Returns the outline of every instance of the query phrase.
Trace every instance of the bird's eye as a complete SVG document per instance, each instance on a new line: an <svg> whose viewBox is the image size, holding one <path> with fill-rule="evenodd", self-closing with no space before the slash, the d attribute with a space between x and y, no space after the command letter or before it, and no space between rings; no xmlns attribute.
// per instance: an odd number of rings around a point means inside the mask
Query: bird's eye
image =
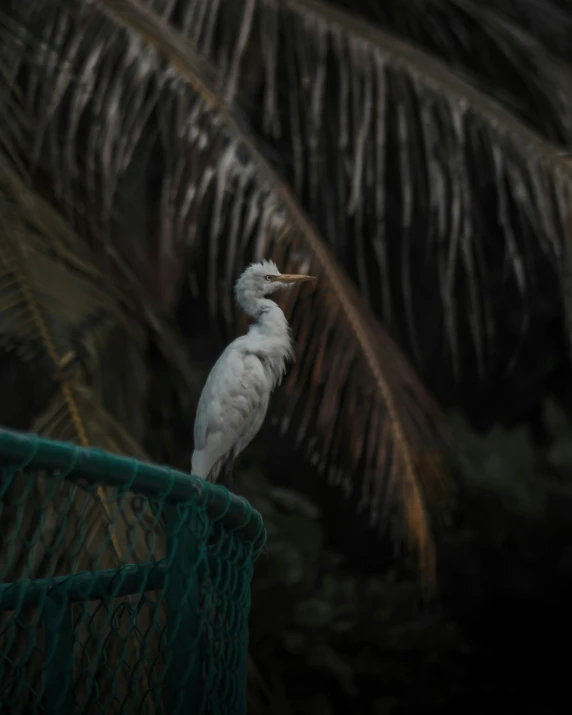
<svg viewBox="0 0 572 715"><path fill-rule="evenodd" d="M272 277L271 275L267 275L266 277L265 275L265 279L267 282L271 282L272 281Z"/></svg>

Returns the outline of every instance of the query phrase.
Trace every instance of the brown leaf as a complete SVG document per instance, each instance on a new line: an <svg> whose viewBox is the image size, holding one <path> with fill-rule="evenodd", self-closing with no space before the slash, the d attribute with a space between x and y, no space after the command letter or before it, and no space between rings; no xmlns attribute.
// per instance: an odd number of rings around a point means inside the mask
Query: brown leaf
<svg viewBox="0 0 572 715"><path fill-rule="evenodd" d="M272 256L279 260L281 269L311 272L319 278L315 292L293 292L287 308L298 344L298 359L286 388L285 426L298 413L299 437L307 447L310 460L317 456L317 468L350 488L361 486L361 493L378 522L382 522L381 504L400 503L409 540L418 547L423 576L430 581L433 549L427 507L415 461L419 453L430 455L439 450L438 411L393 343L370 312L284 184L260 154L256 143L217 92L217 83L182 37L134 0L101 0L100 5L72 0L57 4L44 0L40 29L58 62L37 88L55 86L68 93L72 106L82 106L88 137L105 125L110 149L104 163L94 157L101 171L93 176L94 185L102 188L104 206L112 207L115 199L109 188L117 185L118 155L127 161L121 127L128 125L133 111L127 99L146 86L149 105L137 127L144 151L152 128L145 119L152 109L161 125L172 127L168 144L159 144L170 160L161 181L165 197L162 225L179 246L183 235L191 250L198 249L198 236L206 235L204 271L195 263L198 284L206 291L212 314L234 324L232 286L243 265L251 259ZM53 158L52 170L62 170L63 158L57 147L62 145L75 156L81 156L75 133L64 120L64 136L55 144L48 138L55 129L51 116L67 116L55 97L41 89L39 131L45 132ZM74 41L57 41L48 28L66 16ZM207 154L209 169L190 186L188 166L197 161L202 167ZM84 76L89 65L93 100L84 100L85 86L75 80ZM41 54L27 61L36 69ZM190 235L184 236L192 221L195 227ZM98 96L107 100L97 106Z"/></svg>

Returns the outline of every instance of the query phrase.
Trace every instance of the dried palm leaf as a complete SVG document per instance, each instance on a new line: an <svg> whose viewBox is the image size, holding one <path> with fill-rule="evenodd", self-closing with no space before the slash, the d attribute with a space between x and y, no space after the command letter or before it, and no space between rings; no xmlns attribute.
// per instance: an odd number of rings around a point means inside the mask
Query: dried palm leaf
<svg viewBox="0 0 572 715"><path fill-rule="evenodd" d="M209 237L206 253L208 274L196 278L205 287L213 313L232 323L236 317L230 299L233 279L249 258L273 254L287 270L295 266L319 276L319 289L301 303L288 306L299 346L299 360L291 379L284 428L294 412L300 413L299 434L321 471L326 470L333 479L342 474L347 486L361 478L363 498L378 516L382 501L386 508L403 505L407 535L418 550L422 574L430 580L433 568L433 550L423 482L425 476L434 485L442 475L435 448L437 411L407 364L348 281L286 187L259 152L255 143L216 93L216 84L182 37L137 3L115 0L94 5L71 1L64 3L43 2L37 8L42 27L29 21L28 31L45 33L33 48L34 59L19 58L39 73L40 59L47 51L56 70L34 89L40 111L38 142L47 142L50 171L60 173L59 184L73 192L68 155L80 155L74 138L80 115L87 124L88 149L102 145L103 153L89 154L84 165L98 167L88 179L100 194L107 214L111 216L117 177L135 149L134 135L142 138L137 150L163 159L161 223L174 256L182 257L196 246L202 231ZM160 141L150 147L150 115L161 128ZM65 134L51 141L54 118ZM199 177L192 171L196 166L208 166ZM40 87L52 86L49 99Z"/></svg>
<svg viewBox="0 0 572 715"><path fill-rule="evenodd" d="M70 362L80 362L87 368L90 384L97 381L95 392L100 395L104 405L139 440L143 438L140 407L145 397L146 377L143 373L148 329L185 393L196 394L200 388L196 377L189 369L187 356L175 334L151 306L142 286L123 262L118 261L118 278L114 283L95 266L95 258L85 241L39 196L28 188L16 174L7 167L0 174L0 186L9 202L6 207L6 220L13 215L15 219L10 228L18 245L24 249L26 267L49 326L62 353L62 366L70 368ZM35 325L8 312L3 315L5 326L0 339L14 343L20 352L29 357L42 353L43 345L35 340ZM119 353L125 361L115 359Z"/></svg>
<svg viewBox="0 0 572 715"><path fill-rule="evenodd" d="M111 291L104 289L106 283L89 260L89 252L64 222L7 168L1 183L6 211L4 216L12 236L22 248L32 285L58 343L67 349L61 365L89 444L147 462L147 456L124 429L133 419L125 410L139 413L136 385L143 381L136 370L141 344L131 325L127 323ZM56 490L50 476L38 474L33 481L17 474L2 506L1 533L12 535L7 540L11 558L4 558L3 580L64 575L81 571L99 571L128 563L148 563L166 556L164 530L157 520L157 513L141 495L109 493L107 505L109 525L125 556L120 564L109 548L108 525L102 523L92 487L61 482ZM73 606L74 631L78 650L74 663L74 701L87 712L99 712L102 706L112 707L118 701L140 712L161 712L164 670L163 633L166 621L165 603L156 592L108 601L80 604ZM27 653L24 638L18 638L9 654L11 662L25 661L29 689L24 696L8 687L4 691L7 702L18 695L17 713L35 705L42 686L44 658L42 652ZM32 431L52 439L76 441L76 425L65 398L58 392L44 413L32 424ZM12 312L4 310L1 332L28 358L43 350L31 326L14 319ZM1 632L12 633L15 625L37 636L41 647L44 626L35 612L20 612L16 621L8 614L0 625ZM115 405L119 421L106 411L100 401ZM94 678L85 680L86 668ZM98 702L92 702L95 687Z"/></svg>
<svg viewBox="0 0 572 715"><path fill-rule="evenodd" d="M519 0L515 2L511 0L483 0L482 4L530 33L552 51L557 53L569 59L572 58L572 50L569 39L572 32L572 12L568 3L560 0Z"/></svg>
<svg viewBox="0 0 572 715"><path fill-rule="evenodd" d="M356 3L349 0L335 0L333 4L361 14L376 23L437 55L451 67L466 75L484 92L493 97L542 133L546 139L567 144L572 139L572 71L561 59L519 26L499 13L497 7L488 8L481 2L469 0L389 0L383 3Z"/></svg>
<svg viewBox="0 0 572 715"><path fill-rule="evenodd" d="M7 164L0 164L0 188L3 201L1 252L3 271L0 284L3 299L0 305L0 340L9 341L26 357L46 354L62 387L51 410L36 421L37 432L52 437L101 447L115 453L125 453L145 459L145 455L124 429L136 424L142 400L141 387L145 382L142 365L142 338L128 322L97 271L86 262L88 278L66 267L56 255L66 251L74 255L76 262L88 260L86 248L61 219L10 170ZM121 420L121 424L106 414L104 405ZM86 396L89 385L93 394L92 403ZM76 368L82 367L81 381ZM98 400L104 401L98 408Z"/></svg>
<svg viewBox="0 0 572 715"><path fill-rule="evenodd" d="M442 303L450 348L459 368L458 332L463 312L455 301L460 284L465 283L469 328L482 365L485 361L485 339L494 329L484 270L479 188L491 181L498 196L496 215L505 237L504 255L515 287L526 298L531 280L527 253L537 236L543 251L565 272L562 212L568 197L570 167L554 147L540 140L513 117L431 57L390 36L313 0L234 3L232 12L242 21L240 39L217 48L227 71L227 97L232 97L239 85L241 62L248 50L266 58L264 84L267 126L276 127L284 112L279 103L277 66L290 56L291 120L289 127L299 181L318 208L312 213L326 215L329 205L340 207L339 216L327 220L329 240L339 254L347 240L342 238L347 205L360 225L376 226L374 234L358 231L353 250L360 287L373 305L382 304L389 319L390 287L396 283L389 273L387 255L391 248L384 232L387 146L397 137L400 153L398 158L401 222L407 229L420 214L431 229L426 246L415 246L406 230L399 286L412 337L418 325L408 267L414 254L436 255L435 286L427 296L437 295ZM274 177L264 162L248 163L253 147L248 136L237 153L228 138L211 131L209 111L180 85L181 63L189 51L160 47L162 63L140 39L158 25L151 13L139 18L137 3L112 3L127 24L139 23L140 36L93 24L94 33L75 33L62 10L48 3L41 12L45 42L38 45L32 61L22 55L17 61L30 63L36 75L49 47L55 69L27 95L38 109L40 120L36 144L49 148L46 158L62 187L74 187L65 156L80 156L76 134L81 119L87 127L88 167L96 167L89 183L109 216L116 202L115 187L135 152L163 157L160 224L166 237L159 266L176 263L204 226L210 232L208 290L213 311L232 319L231 301L218 299L236 273L239 261L254 245L248 237L261 217L263 226L254 244L260 255L266 224L276 216ZM206 56L213 48L210 31L222 28L226 3L205 5L189 0L179 17L184 30L191 26ZM228 192L234 194L226 255L221 240ZM369 272L374 256L382 300L376 303ZM194 56L185 70L191 83L203 66ZM325 62L326 55L334 63L329 85L341 88L337 97L322 91L333 67ZM207 204L214 177L218 182L213 208ZM207 148L218 161L213 169L200 151ZM160 140L153 143L151 126L156 120L161 128ZM339 151L325 151L333 134L339 141ZM204 98L208 104L222 106L211 89ZM264 182L255 183L260 166L264 166ZM283 29L293 41L282 47ZM95 151L104 136L104 154ZM113 103L98 100L111 92Z"/></svg>
<svg viewBox="0 0 572 715"><path fill-rule="evenodd" d="M17 211L13 211L9 195L5 192L3 198L2 215L0 219L0 287L2 298L0 305L1 334L4 340L7 338L16 341L27 348L43 349L47 358L50 362L53 373L59 380L62 394L73 424L75 440L86 447L89 443L83 421L73 397L70 385L62 371L62 363L63 353L58 349L56 340L48 324L36 295L36 291L29 273L26 257L27 245L21 241L26 232L25 218ZM110 536L117 556L121 558L120 546L114 534ZM97 492L102 505L107 513L105 492L102 488ZM8 182L0 180L0 184L7 186Z"/></svg>
<svg viewBox="0 0 572 715"><path fill-rule="evenodd" d="M242 97L265 108L261 131L274 138L291 163L284 168L300 198L332 248L358 283L360 291L388 327L408 326L404 337L419 364L443 347L457 376L463 363L476 361L480 375L504 367L494 361L495 336L506 327L502 317L508 294L522 304L515 353L528 325L530 300L540 263L560 278L566 303L568 266L564 214L570 198L571 165L559 148L541 139L514 116L434 57L388 32L319 0L240 0L236 2L188 0L180 5L163 5L165 18L178 26L207 59L216 60L225 79L225 96L240 103ZM545 75L567 107L568 71L557 81L550 59L544 56ZM501 242L491 243L490 235L500 235ZM509 32L495 24L496 34ZM561 127L568 122L563 109Z"/></svg>
<svg viewBox="0 0 572 715"><path fill-rule="evenodd" d="M6 161L0 162L0 341L13 345L23 358L43 357L47 376L55 376L60 386L47 410L32 424L32 431L47 437L90 445L146 460L146 455L124 429L140 411L136 385L143 382L136 369L142 355L133 348L133 335L118 306L96 274L89 279L65 266L55 255L71 251L77 262L88 260L84 246L60 218L19 179ZM56 486L51 475L36 474L34 479L17 473L3 497L1 528L5 538L2 543L3 580L50 577L83 571L99 571L131 563L146 563L166 556L164 534L154 511L140 496L109 489L74 485L61 481ZM85 638L83 657L90 657L100 699L113 694L121 700L136 696L135 682L141 689L141 698L149 691L143 653L151 653L165 618L164 609L139 609L136 620L118 618L109 623L106 609L97 605L74 606L76 617L81 612L83 626L90 624L98 629L98 640ZM25 662L32 689L17 701L23 712L41 690L43 657L40 651L26 654L26 639L16 638L8 655L12 663ZM37 623L38 613L22 611L15 620L10 613L3 615L2 631L13 635L16 624L43 639L43 623ZM99 402L103 398L120 412L121 424L111 416ZM103 662L98 651L102 639L110 639L109 659ZM131 657L127 665L122 660L126 644ZM111 351L115 351L115 360L104 364ZM144 706L153 713L154 704L149 700ZM6 702L10 702L10 687L5 692ZM101 518L102 503L106 516ZM115 682L109 683L110 671Z"/></svg>

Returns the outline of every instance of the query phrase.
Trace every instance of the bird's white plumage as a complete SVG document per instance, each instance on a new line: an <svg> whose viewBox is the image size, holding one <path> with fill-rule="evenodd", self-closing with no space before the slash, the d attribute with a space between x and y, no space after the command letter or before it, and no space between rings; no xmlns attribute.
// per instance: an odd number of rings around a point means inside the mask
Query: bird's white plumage
<svg viewBox="0 0 572 715"><path fill-rule="evenodd" d="M249 354L233 343L226 349L213 368L207 380L199 401L194 433L195 449L192 460L192 473L212 481L216 480L224 461L228 458L233 458L244 449L260 429L267 411L270 391L266 389L267 381L263 366L258 357Z"/></svg>
<svg viewBox="0 0 572 715"><path fill-rule="evenodd" d="M281 282L279 269L271 260L249 265L237 282L235 289L237 304L253 319L248 334L238 338L228 346L213 367L202 392L197 409L194 432L194 452L192 458L192 473L210 481L216 481L223 466L244 450L261 428L268 408L270 394L281 381L288 363L294 356L288 323L277 303L265 297L277 290L291 286L292 282ZM293 277L283 276L284 280Z"/></svg>

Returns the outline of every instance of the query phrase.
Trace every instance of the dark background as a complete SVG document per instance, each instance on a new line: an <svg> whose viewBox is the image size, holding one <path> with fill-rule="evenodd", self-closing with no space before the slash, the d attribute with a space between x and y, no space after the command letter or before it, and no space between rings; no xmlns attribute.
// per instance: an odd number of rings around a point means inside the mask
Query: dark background
<svg viewBox="0 0 572 715"><path fill-rule="evenodd" d="M368 516L316 471L294 439L295 428L283 435L278 425L288 395L279 390L261 433L237 462L237 489L262 513L268 532L268 551L257 561L252 592L249 689L250 712L280 715L484 715L492 712L545 715L568 712L571 707L569 646L572 634L572 385L570 338L560 281L567 268L554 265L538 247L533 224L524 224L512 197L508 200L507 216L528 243L527 265L534 277L524 298L516 292L499 218L499 198L487 164L467 148L466 163L474 168L478 190L472 217L483 249L487 290L497 326L483 375L468 330L469 305L462 277L456 283L461 371L456 376L446 349L435 257L425 244L429 211L418 210L406 232L402 224L403 176L399 175L399 142L388 147L387 227L391 274L399 276L404 236L418 249L410 255L423 360L418 359L410 338L398 281L392 287L396 309L387 330L414 365L420 379L442 406L455 440L450 466L448 503L435 519L438 591L432 598L424 594L412 554L392 539L386 523L370 525ZM571 118L548 102L552 89L527 42L542 46L572 76L572 7L569 2L416 0L333 1L328 3L433 54L565 154L572 136ZM160 308L168 304L166 321L180 339L195 388L184 394L148 332L144 363L148 382L140 413L124 421L133 431L142 424L138 441L152 459L188 471L195 403L211 365L237 328L213 317L205 287L210 229L198 229L194 249L172 272L198 274L196 291L186 279L166 302L169 274L161 274L152 251L147 254L145 291ZM39 358L27 361L3 343L0 347L0 425L28 430L49 403L57 376ZM237 99L241 118L248 124L267 159L286 182L293 183L294 167L287 131L279 139L264 130L262 87L256 76ZM301 185L296 198L328 241L328 201L335 192L333 181L322 186L323 202L313 200L309 186ZM146 167L148 204L154 207L166 166L159 150ZM346 274L360 286L354 239L331 249ZM347 216L342 235L372 238L374 217L370 206L360 226ZM49 175L35 174L41 192L61 208ZM369 285L379 286L380 275L372 260L366 273ZM111 340L107 366L113 366L123 347ZM324 165L337 164L333 143L324 154ZM24 70L17 78L24 91L33 84ZM184 1L179 0L170 19L176 27ZM384 306L375 298L370 306L381 320ZM280 67L280 91L285 95L285 70ZM526 35L517 53L512 39ZM328 128L334 138L338 128L334 117ZM214 37L222 47L225 35Z"/></svg>

